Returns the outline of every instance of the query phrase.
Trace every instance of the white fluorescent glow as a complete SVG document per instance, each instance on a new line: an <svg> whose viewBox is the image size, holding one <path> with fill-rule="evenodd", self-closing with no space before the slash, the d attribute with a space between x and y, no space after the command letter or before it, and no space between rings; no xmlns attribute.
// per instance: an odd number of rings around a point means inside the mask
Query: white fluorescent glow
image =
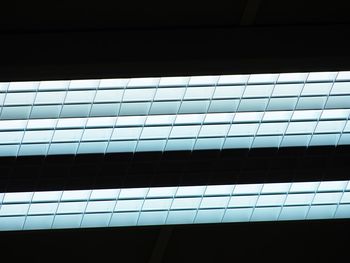
<svg viewBox="0 0 350 263"><path fill-rule="evenodd" d="M0 231L40 229L78 228L93 227L109 227L178 224L269 221L323 219L350 218L350 181L323 181L321 182L271 183L261 184L190 186L138 188L112 189L80 190L35 192L0 193Z"/></svg>
<svg viewBox="0 0 350 263"><path fill-rule="evenodd" d="M0 83L0 156L69 154L124 152L190 150L274 147L304 147L325 145L332 146L350 144L350 72L311 72L309 73L293 73L178 77L118 79L18 82Z"/></svg>

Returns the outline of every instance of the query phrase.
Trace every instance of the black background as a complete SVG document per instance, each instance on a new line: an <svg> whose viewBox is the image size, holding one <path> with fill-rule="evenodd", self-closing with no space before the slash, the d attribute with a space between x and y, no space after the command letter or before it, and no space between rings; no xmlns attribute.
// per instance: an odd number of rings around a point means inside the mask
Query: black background
<svg viewBox="0 0 350 263"><path fill-rule="evenodd" d="M8 256L12 260L31 260L48 262L53 260L70 262L83 260L94 261L158 262L160 255L164 262L230 262L254 260L273 262L279 262L291 260L293 262L302 262L306 260L335 262L346 259L348 254L347 249L350 239L349 230L350 224L348 220L335 220L333 221L311 221L248 223L174 226L125 228L42 231L10 232L1 233L2 256ZM158 248L164 245L163 249Z"/></svg>
<svg viewBox="0 0 350 263"><path fill-rule="evenodd" d="M0 81L151 76L160 76L337 70L350 70L350 16L346 1L256 0L228 1L151 1L17 1L1 2L0 31ZM0 258L44 261L59 260L97 260L141 262L201 262L238 261L255 259L273 261L331 260L346 259L350 220L313 221L224 224L166 227L151 227L11 232L0 232ZM19 191L116 187L256 182L349 179L350 151L348 147L319 147L311 149L266 150L188 153L184 152L162 155L151 153L134 155L92 155L76 157L68 156L54 157L0 158L0 191Z"/></svg>
<svg viewBox="0 0 350 263"><path fill-rule="evenodd" d="M350 147L345 145L336 147L328 146L317 147L265 148L222 150L224 151L213 150L166 152L149 152L106 154L98 154L38 156L4 157L0 158L0 180L2 192L89 189L97 189L135 187L150 187L188 185L204 185L248 183L295 182L315 181L328 180L348 180L350 167L349 157Z"/></svg>

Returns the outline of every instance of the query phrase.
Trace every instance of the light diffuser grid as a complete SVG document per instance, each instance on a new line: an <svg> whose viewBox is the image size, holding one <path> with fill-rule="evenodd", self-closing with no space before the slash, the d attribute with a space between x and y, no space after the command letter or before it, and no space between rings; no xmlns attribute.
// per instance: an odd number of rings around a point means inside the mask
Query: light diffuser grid
<svg viewBox="0 0 350 263"><path fill-rule="evenodd" d="M117 79L54 81L22 82L0 83L0 155L5 156L63 154L187 150L244 148L306 146L326 145L335 146L350 143L350 72L312 72L304 73L262 74L180 77Z"/></svg>
<svg viewBox="0 0 350 263"><path fill-rule="evenodd" d="M320 219L350 218L350 186L349 181L323 181L316 182L275 183L261 184L190 186L142 188L83 190L5 193L0 193L0 230L58 229L63 228L107 227L128 226L180 224L268 221Z"/></svg>

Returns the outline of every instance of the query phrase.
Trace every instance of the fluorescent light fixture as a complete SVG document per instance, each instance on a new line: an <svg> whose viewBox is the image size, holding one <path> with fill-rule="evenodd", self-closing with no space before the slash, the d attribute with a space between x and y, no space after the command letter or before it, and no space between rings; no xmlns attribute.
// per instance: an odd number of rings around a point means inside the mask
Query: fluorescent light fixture
<svg viewBox="0 0 350 263"><path fill-rule="evenodd" d="M300 73L206 76L118 79L18 82L0 83L0 155L5 156L67 154L124 152L188 150L272 147L314 146L323 145L333 146L350 144L350 72L312 72Z"/></svg>
<svg viewBox="0 0 350 263"><path fill-rule="evenodd" d="M171 187L137 188L59 191L35 192L0 193L0 231L17 230L73 228L135 226L148 225L187 224L234 222L298 220L350 218L350 186L349 181L322 181L314 182L275 183L259 184L185 186Z"/></svg>

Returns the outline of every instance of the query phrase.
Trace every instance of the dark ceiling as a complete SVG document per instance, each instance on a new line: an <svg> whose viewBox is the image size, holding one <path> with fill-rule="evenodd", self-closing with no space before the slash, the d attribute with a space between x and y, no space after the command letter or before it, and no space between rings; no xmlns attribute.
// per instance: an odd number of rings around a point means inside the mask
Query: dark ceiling
<svg viewBox="0 0 350 263"><path fill-rule="evenodd" d="M350 68L350 19L347 1L334 1L330 2L293 0L284 1L272 0L248 0L242 1L218 0L213 2L207 1L105 1L22 1L2 2L0 21L0 80L61 79L143 76L187 75L234 73L328 70L346 70Z"/></svg>
<svg viewBox="0 0 350 263"><path fill-rule="evenodd" d="M174 27L203 26L229 26L239 24L241 14L244 8L245 1L235 1L219 0L214 3L209 1L175 1L171 2L163 1L137 1L133 0L125 1L109 1L105 0L95 1L76 1L64 0L62 1L38 1L34 4L30 2L18 4L19 1L9 1L5 9L9 11L2 15L0 19L1 28L5 31L31 31L56 30L60 31L83 30L128 29L126 28L150 28L155 27L159 28Z"/></svg>
<svg viewBox="0 0 350 263"><path fill-rule="evenodd" d="M235 27L244 24L247 14L251 16L249 25L271 25L276 26L281 25L331 24L350 23L349 10L345 1L334 1L330 2L322 1L286 0L245 0L187 1L137 1L133 0L125 1L113 1L101 0L97 1L69 0L43 1L22 1L14 0L1 3L0 30L4 32L66 31L121 29L141 28L145 29L154 28L187 27Z"/></svg>
<svg viewBox="0 0 350 263"><path fill-rule="evenodd" d="M292 262L315 261L326 262L340 262L348 257L347 249L350 239L349 231L350 221L346 220L334 220L331 224L327 221L258 222L253 224L247 223L225 224L181 225L175 226L157 227L119 228L44 231L6 232L1 233L0 245L2 249L1 256L20 261L46 262L54 259L58 262L147 262L151 263L170 262L251 262L283 262L288 260Z"/></svg>

